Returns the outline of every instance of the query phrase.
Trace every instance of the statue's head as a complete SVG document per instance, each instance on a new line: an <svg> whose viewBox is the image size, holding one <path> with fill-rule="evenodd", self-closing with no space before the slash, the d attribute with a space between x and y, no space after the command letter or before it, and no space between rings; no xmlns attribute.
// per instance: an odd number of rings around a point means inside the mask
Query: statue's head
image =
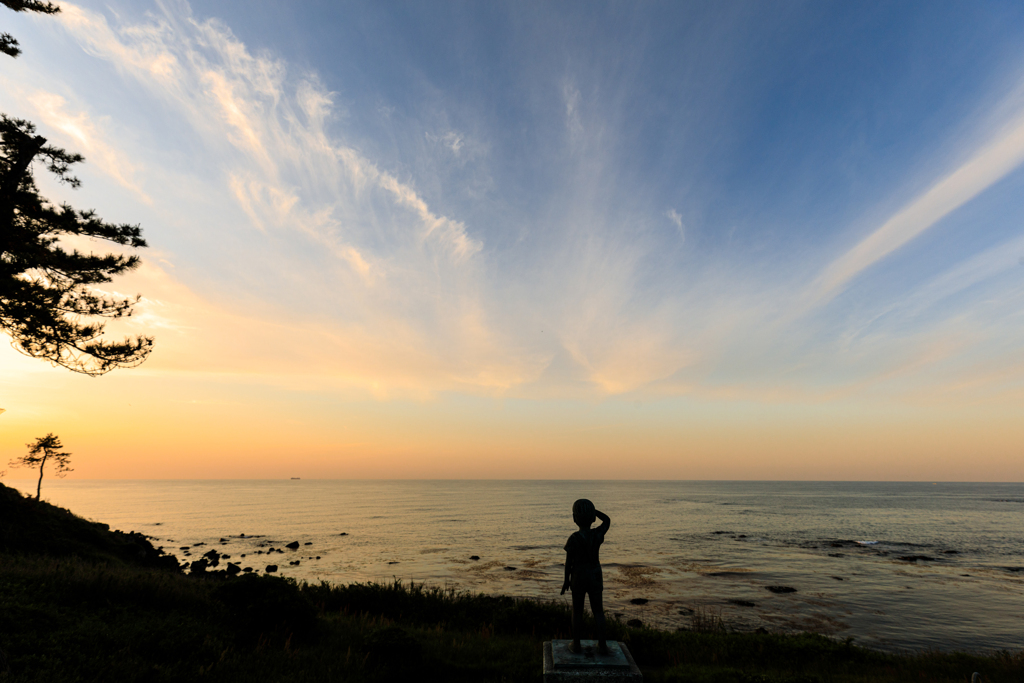
<svg viewBox="0 0 1024 683"><path fill-rule="evenodd" d="M573 505L573 519L576 524L581 527L588 528L592 525L596 518L595 511L595 506L589 499L578 499Z"/></svg>

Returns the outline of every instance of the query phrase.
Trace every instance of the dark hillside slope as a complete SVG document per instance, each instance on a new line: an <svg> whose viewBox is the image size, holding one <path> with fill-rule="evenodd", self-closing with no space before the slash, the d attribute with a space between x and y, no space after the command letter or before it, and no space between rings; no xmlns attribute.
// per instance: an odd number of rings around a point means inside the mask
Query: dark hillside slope
<svg viewBox="0 0 1024 683"><path fill-rule="evenodd" d="M111 531L108 525L83 519L63 508L25 496L17 490L0 484L0 553L11 554L45 555L55 557L77 557L95 562L112 563L180 571L177 560L154 547L143 534Z"/></svg>

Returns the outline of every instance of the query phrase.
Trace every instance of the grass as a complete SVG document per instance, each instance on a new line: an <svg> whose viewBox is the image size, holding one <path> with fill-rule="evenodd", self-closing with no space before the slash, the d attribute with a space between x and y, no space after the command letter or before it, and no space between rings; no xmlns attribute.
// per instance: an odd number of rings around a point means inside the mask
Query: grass
<svg viewBox="0 0 1024 683"><path fill-rule="evenodd" d="M541 681L542 641L567 637L571 615L562 603L479 595L403 583L338 585L302 584L275 576L187 576L127 534L116 534L45 503L16 501L0 486L0 650L0 683L106 681L387 681L408 678L460 681ZM768 682L969 681L972 671L982 671L986 681L1024 681L1024 652L981 655L950 653L888 654L813 634L731 633L716 612L694 614L692 631L666 632L609 621L610 637L627 642L647 681ZM30 539L19 528L43 528L72 538L81 529L87 534L68 546Z"/></svg>
<svg viewBox="0 0 1024 683"><path fill-rule="evenodd" d="M715 610L709 607L698 606L694 610L691 616L691 630L700 633L717 633L726 632L727 628L721 615L721 610Z"/></svg>

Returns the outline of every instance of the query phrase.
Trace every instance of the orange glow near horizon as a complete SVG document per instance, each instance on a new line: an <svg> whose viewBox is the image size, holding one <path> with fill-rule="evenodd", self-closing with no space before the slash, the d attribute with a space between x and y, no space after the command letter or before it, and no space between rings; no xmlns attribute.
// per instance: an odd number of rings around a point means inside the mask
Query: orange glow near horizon
<svg viewBox="0 0 1024 683"><path fill-rule="evenodd" d="M1024 427L1012 412L985 407L938 407L891 403L870 406L846 400L807 404L668 398L641 401L614 397L586 402L441 395L425 400L342 397L330 392L289 391L235 378L198 378L138 370L117 372L97 380L50 369L28 374L17 395L6 386L0 397L10 409L0 418L0 453L8 460L21 454L27 442L52 430L73 454L74 478L315 478L682 479L1021 481L1020 443L1024 443ZM31 476L19 470L8 470L7 478Z"/></svg>
<svg viewBox="0 0 1024 683"><path fill-rule="evenodd" d="M760 390L749 387L676 387L607 394L595 379L586 391L540 377L501 389L487 383L461 383L459 366L440 366L436 356L412 350L416 344L398 337L383 351L368 343L345 341L343 330L310 332L316 343L295 345L293 326L225 312L191 294L159 268L147 268L130 282L154 296L137 321L157 336L157 351L143 366L93 378L76 375L0 346L0 367L7 379L0 391L0 451L5 462L23 453L24 444L51 431L59 435L72 453L75 478L265 478L672 479L1024 481L1020 444L1024 443L1024 422L1018 419L1017 396L977 392L968 382L931 392L902 387L903 371L865 385L817 392L781 384ZM8 478L30 475L8 468Z"/></svg>

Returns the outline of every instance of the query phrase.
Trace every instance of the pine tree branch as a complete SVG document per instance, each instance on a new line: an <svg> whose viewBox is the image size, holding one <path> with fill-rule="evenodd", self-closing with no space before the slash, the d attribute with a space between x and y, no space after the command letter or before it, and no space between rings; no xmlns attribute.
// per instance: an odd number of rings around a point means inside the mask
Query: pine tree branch
<svg viewBox="0 0 1024 683"><path fill-rule="evenodd" d="M60 12L60 7L51 2L45 2L38 0L0 0L0 3L17 12L30 11L45 14L54 14Z"/></svg>
<svg viewBox="0 0 1024 683"><path fill-rule="evenodd" d="M145 361L152 349L153 337L140 336L117 342L101 340L106 320L130 316L142 296L121 297L94 290L93 286L109 282L116 276L137 268L141 260L134 254L99 254L61 247L60 239L67 236L84 237L132 248L146 247L139 225L105 223L92 210L78 211L66 203L56 207L40 196L31 174L31 160L39 156L58 179L76 188L78 179L70 175L70 166L83 160L81 156L47 145L31 123L0 115L0 329L10 334L14 347L23 353L84 374L101 375L117 367L132 367Z"/></svg>
<svg viewBox="0 0 1024 683"><path fill-rule="evenodd" d="M21 50L18 42L14 37L7 33L0 33L0 52L1 52L15 58L21 54Z"/></svg>

